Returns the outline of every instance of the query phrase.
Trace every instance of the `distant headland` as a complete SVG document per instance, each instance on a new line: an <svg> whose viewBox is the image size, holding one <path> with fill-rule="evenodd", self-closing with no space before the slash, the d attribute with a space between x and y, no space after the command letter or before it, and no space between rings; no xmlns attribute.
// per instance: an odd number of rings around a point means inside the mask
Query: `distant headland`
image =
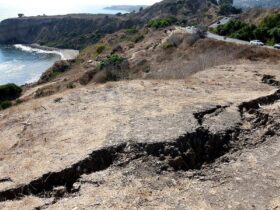
<svg viewBox="0 0 280 210"><path fill-rule="evenodd" d="M112 6L106 7L103 9L109 10L127 11L126 12L138 11L142 9L144 9L148 7L147 5L116 5Z"/></svg>

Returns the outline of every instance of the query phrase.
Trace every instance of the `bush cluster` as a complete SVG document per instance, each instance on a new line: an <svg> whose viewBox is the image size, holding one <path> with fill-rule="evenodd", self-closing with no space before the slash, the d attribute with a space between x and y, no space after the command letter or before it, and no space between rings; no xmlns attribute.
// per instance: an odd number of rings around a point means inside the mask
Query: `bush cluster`
<svg viewBox="0 0 280 210"><path fill-rule="evenodd" d="M140 33L138 29L134 28L128 28L130 29L125 29L124 32L125 32L125 36L123 38L128 41L130 41L136 43L140 42L141 41L145 38L143 34Z"/></svg>
<svg viewBox="0 0 280 210"><path fill-rule="evenodd" d="M12 106L11 100L15 100L16 99L21 95L22 89L16 85L14 84L7 84L5 85L0 85L0 109L5 109L11 106Z"/></svg>
<svg viewBox="0 0 280 210"><path fill-rule="evenodd" d="M117 54L111 54L113 55L108 55L106 59L102 60L100 63L100 68L102 69L107 66L120 64L121 63L126 59L122 57Z"/></svg>
<svg viewBox="0 0 280 210"><path fill-rule="evenodd" d="M117 81L121 80L128 79L129 76L127 75L129 74L128 69L128 62L125 62L126 59L125 58L120 56L117 54L110 54L112 55L108 55L106 59L102 60L100 64L101 76L102 74L102 73L106 75L106 81Z"/></svg>
<svg viewBox="0 0 280 210"><path fill-rule="evenodd" d="M272 14L263 19L259 25L248 24L243 22L239 20L232 20L227 23L228 24L218 26L217 28L212 31L220 35L243 40L248 41L255 39L261 40L267 44L272 45L280 42L280 14Z"/></svg>
<svg viewBox="0 0 280 210"><path fill-rule="evenodd" d="M106 47L105 45L97 45L96 48L96 52L98 55L102 53L103 52L105 52L103 51L107 48Z"/></svg>
<svg viewBox="0 0 280 210"><path fill-rule="evenodd" d="M126 29L123 31L127 34L135 34L139 32L136 28L128 28L130 29Z"/></svg>
<svg viewBox="0 0 280 210"><path fill-rule="evenodd" d="M149 21L147 26L151 28L157 28L155 29L164 28L170 26L176 22L176 18L174 17L166 17L164 18L160 18L154 19Z"/></svg>

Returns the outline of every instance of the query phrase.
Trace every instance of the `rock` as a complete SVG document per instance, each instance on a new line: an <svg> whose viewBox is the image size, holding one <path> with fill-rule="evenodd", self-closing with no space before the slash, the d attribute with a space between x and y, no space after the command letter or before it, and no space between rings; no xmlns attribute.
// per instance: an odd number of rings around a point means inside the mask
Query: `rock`
<svg viewBox="0 0 280 210"><path fill-rule="evenodd" d="M124 52L123 51L123 49L121 45L117 45L112 49L111 54L120 53Z"/></svg>
<svg viewBox="0 0 280 210"><path fill-rule="evenodd" d="M79 83L82 85L86 85L91 82L91 81L95 75L98 71L98 69L96 68L94 69L86 71L81 77L80 76Z"/></svg>
<svg viewBox="0 0 280 210"><path fill-rule="evenodd" d="M179 157L177 157L173 159L169 160L169 165L176 170L185 169L183 168L188 168L188 165L185 161L180 155Z"/></svg>
<svg viewBox="0 0 280 210"><path fill-rule="evenodd" d="M66 187L62 186L58 186L60 187L55 187L53 190L53 196L56 197L63 197L66 192L67 192Z"/></svg>
<svg viewBox="0 0 280 210"><path fill-rule="evenodd" d="M78 192L79 191L81 187L81 183L77 182L73 184L71 191L74 192Z"/></svg>

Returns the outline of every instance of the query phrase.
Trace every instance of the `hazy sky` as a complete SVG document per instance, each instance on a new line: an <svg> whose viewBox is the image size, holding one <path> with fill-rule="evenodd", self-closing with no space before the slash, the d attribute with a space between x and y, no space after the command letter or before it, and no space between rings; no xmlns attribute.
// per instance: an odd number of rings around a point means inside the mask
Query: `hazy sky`
<svg viewBox="0 0 280 210"><path fill-rule="evenodd" d="M19 13L23 13L27 16L33 16L45 14L48 15L64 14L73 13L96 13L100 12L103 13L102 9L104 6L117 5L137 5L141 4L146 5L150 5L154 3L161 1L159 0L0 0L0 20L11 17L15 17Z"/></svg>
<svg viewBox="0 0 280 210"><path fill-rule="evenodd" d="M100 0L51 0L0 0L0 7L18 7L16 8L23 7L42 7L46 6L50 8L58 7L62 7L64 6L68 7L73 5L77 6L78 5L90 5L88 4L97 5L113 5L130 4L128 5L137 4L152 4L159 1L160 0Z"/></svg>

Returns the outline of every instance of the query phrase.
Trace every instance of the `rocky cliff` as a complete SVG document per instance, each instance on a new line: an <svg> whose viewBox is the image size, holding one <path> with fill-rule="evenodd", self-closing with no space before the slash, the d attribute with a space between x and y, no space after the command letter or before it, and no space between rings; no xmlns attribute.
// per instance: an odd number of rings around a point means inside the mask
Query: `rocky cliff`
<svg viewBox="0 0 280 210"><path fill-rule="evenodd" d="M5 20L0 23L0 44L7 44L22 43L24 44L37 43L54 47L80 49L96 41L105 34L111 33L125 27L130 27L136 24L135 22L128 20L123 20L119 17L106 15L65 15L67 16L39 17L34 17L10 19Z"/></svg>

